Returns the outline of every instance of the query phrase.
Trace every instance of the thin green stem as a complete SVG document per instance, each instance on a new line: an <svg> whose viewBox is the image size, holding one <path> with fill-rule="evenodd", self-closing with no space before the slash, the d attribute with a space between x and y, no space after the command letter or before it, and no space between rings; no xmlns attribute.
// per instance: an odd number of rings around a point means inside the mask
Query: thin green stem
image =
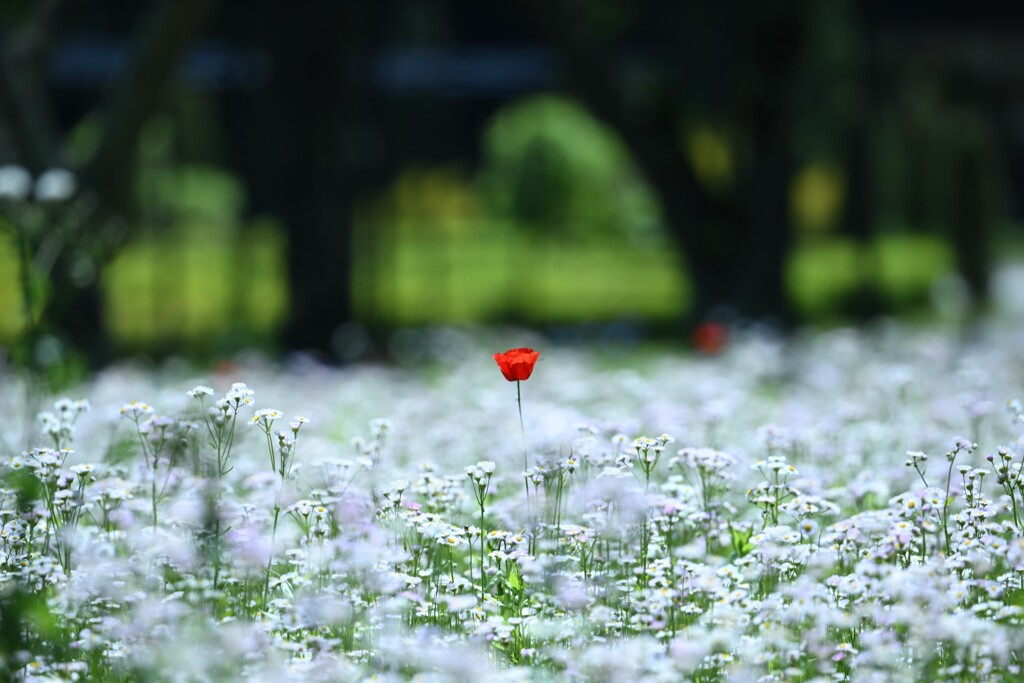
<svg viewBox="0 0 1024 683"><path fill-rule="evenodd" d="M273 525L272 530L272 535L267 566L263 600L265 609L269 598L269 586L274 558L274 547L276 540L276 530L278 525L280 509L279 503L275 501Z"/></svg>
<svg viewBox="0 0 1024 683"><path fill-rule="evenodd" d="M215 521L212 552L213 554L213 587L216 591L219 587L220 565L220 545L221 537L220 520L218 515Z"/></svg>
<svg viewBox="0 0 1024 683"><path fill-rule="evenodd" d="M158 454L156 450L151 453L147 445L146 440L139 427L138 416L134 416L134 420L136 427L136 431L145 461L151 474L151 501L153 521L153 528L155 532L158 522L156 481L157 475L157 462Z"/></svg>
<svg viewBox="0 0 1024 683"><path fill-rule="evenodd" d="M484 605L485 581L485 569L484 565L485 559L485 543L486 539L485 532L485 508L483 494L481 494L480 515L480 543L481 547L480 554L480 592L481 610Z"/></svg>
<svg viewBox="0 0 1024 683"><path fill-rule="evenodd" d="M1015 493L1012 487L1009 489L1012 505L1012 510L1015 527L1016 526L1019 530L1021 526L1018 513L1018 508Z"/></svg>
<svg viewBox="0 0 1024 683"><path fill-rule="evenodd" d="M950 458L944 499L943 502L943 509L942 520L946 553L948 556L951 543L947 520L948 508L950 500L949 497L952 470L955 462L955 457Z"/></svg>
<svg viewBox="0 0 1024 683"><path fill-rule="evenodd" d="M916 463L915 462L914 467L915 471L917 472L922 481L922 482L927 489L928 485L923 473Z"/></svg>
<svg viewBox="0 0 1024 683"><path fill-rule="evenodd" d="M528 524L528 530L532 531L532 518L529 489L528 460L528 453L522 408L520 380L516 380L517 394L517 401L523 449L524 464L523 469L524 484L526 492L526 501Z"/></svg>
<svg viewBox="0 0 1024 683"><path fill-rule="evenodd" d="M277 472L277 469L274 448L271 437L271 423L264 426L263 430L264 430L271 462L271 467L272 471Z"/></svg>
<svg viewBox="0 0 1024 683"><path fill-rule="evenodd" d="M152 511L153 519L153 529L156 530L157 526L157 502L156 479L156 474L155 463L152 471L151 486Z"/></svg>

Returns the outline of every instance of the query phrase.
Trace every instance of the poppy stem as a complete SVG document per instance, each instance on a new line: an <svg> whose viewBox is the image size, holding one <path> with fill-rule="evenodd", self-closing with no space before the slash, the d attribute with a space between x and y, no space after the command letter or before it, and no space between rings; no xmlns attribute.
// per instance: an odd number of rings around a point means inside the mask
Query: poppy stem
<svg viewBox="0 0 1024 683"><path fill-rule="evenodd" d="M532 518L530 512L529 480L528 467L528 453L522 409L520 380L516 380L517 394L517 400L523 448L524 460L523 476L526 493L526 504L529 523L532 524Z"/></svg>

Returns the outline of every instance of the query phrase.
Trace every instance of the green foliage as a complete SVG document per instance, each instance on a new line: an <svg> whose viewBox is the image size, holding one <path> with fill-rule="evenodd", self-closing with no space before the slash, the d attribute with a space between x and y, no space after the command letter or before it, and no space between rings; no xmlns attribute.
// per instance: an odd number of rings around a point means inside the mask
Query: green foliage
<svg viewBox="0 0 1024 683"><path fill-rule="evenodd" d="M514 568L509 571L507 578L508 584L513 591L519 591L523 588L523 584L518 568Z"/></svg>
<svg viewBox="0 0 1024 683"><path fill-rule="evenodd" d="M880 281L884 291L898 308L909 308L926 302L930 292L930 284L938 277L953 270L954 258L951 248L943 239L934 236L903 233L884 236L879 240L876 250L878 261Z"/></svg>
<svg viewBox="0 0 1024 683"><path fill-rule="evenodd" d="M243 332L249 345L270 340L283 321L287 297L284 235L279 225L269 220L246 221L242 215L246 200L242 184L227 172L208 166L166 165L153 160L140 175L138 188L142 205L146 207L146 224L138 236L125 245L103 274L106 323L114 339L126 349L167 350L184 346L209 351L234 330ZM143 157L160 157L160 127L143 147Z"/></svg>
<svg viewBox="0 0 1024 683"><path fill-rule="evenodd" d="M250 342L268 338L279 326L284 316L287 292L282 234L277 226L269 223L257 224L248 229L244 239L227 236L202 235L203 225L184 222L169 234L149 234L128 244L106 270L103 281L106 298L106 321L114 338L127 348L148 348L182 344L208 349L233 328L245 330L251 335Z"/></svg>
<svg viewBox="0 0 1024 683"><path fill-rule="evenodd" d="M6 479L7 486L15 492L16 505L19 512L27 512L31 510L35 502L43 498L43 487L39 479L28 469L23 468L11 472Z"/></svg>
<svg viewBox="0 0 1024 683"><path fill-rule="evenodd" d="M730 526L731 543L734 556L738 558L746 557L755 547L750 539L753 535L753 528L742 529Z"/></svg>
<svg viewBox="0 0 1024 683"><path fill-rule="evenodd" d="M21 664L17 658L21 653L30 652L32 646L41 636L49 642L55 644L63 640L60 636L60 630L55 618L48 610L44 593L28 590L18 584L7 584L0 596L0 672L6 680L11 680Z"/></svg>
<svg viewBox="0 0 1024 683"><path fill-rule="evenodd" d="M491 215L532 232L578 242L603 242L618 239L638 244L656 244L662 241L660 209L655 198L632 164L628 151L614 132L572 101L549 95L528 98L501 110L483 135L484 165L480 175L480 187L485 206Z"/></svg>
<svg viewBox="0 0 1024 683"><path fill-rule="evenodd" d="M484 133L482 170L475 177L453 167L405 169L370 211L362 206L355 216L353 289L355 314L366 322L388 326L513 320L537 324L606 321L632 317L660 322L680 319L689 309L693 294L680 255L666 248L658 202L630 161L628 150L614 132L570 100L544 95L522 100L500 111ZM142 132L135 189L142 212L136 233L101 274L106 326L117 345L124 351L216 353L243 345L271 344L283 323L288 303L285 229L272 221L245 218L246 194L240 181L224 170L175 158L183 141L181 127L168 117L157 117ZM922 234L885 234L866 247L833 233L843 196L842 178L827 167L809 164L794 185L791 199L794 223L804 234L789 255L786 277L791 300L803 318L823 323L854 311L851 304L869 288L889 310L914 313L927 307L934 278L952 270L953 258L946 241ZM0 224L0 342L12 346L27 328L13 228ZM693 142L728 177L729 157L724 138L713 130L695 129ZM86 157L95 142L95 125L86 121L71 135L71 157ZM35 278L33 297L37 305L47 297L47 280Z"/></svg>
<svg viewBox="0 0 1024 683"><path fill-rule="evenodd" d="M827 320L843 314L845 303L864 286L869 286L893 310L906 313L927 307L933 281L953 268L953 257L950 246L942 239L930 235L903 233L882 235L865 247L851 239L838 237L800 242L791 252L786 273L788 291L798 311L811 320Z"/></svg>
<svg viewBox="0 0 1024 683"><path fill-rule="evenodd" d="M25 327L26 319L21 291L21 270L13 228L5 217L0 217L0 342L8 344L13 343Z"/></svg>
<svg viewBox="0 0 1024 683"><path fill-rule="evenodd" d="M664 320L679 318L689 305L690 293L687 282L672 252L627 247L611 243L574 247L554 241L507 233L499 237L484 235L459 237L405 236L391 250L368 254L356 264L355 282L356 314L364 319L396 325L488 321L511 318L536 322L578 322L616 319L626 315Z"/></svg>

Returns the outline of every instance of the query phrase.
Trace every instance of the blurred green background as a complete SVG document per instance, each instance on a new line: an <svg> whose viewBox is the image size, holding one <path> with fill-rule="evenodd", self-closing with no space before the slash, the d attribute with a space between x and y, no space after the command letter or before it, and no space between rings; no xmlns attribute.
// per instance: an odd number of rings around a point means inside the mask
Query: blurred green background
<svg viewBox="0 0 1024 683"><path fill-rule="evenodd" d="M985 308L991 271L1021 253L1019 173L1024 136L1015 117L1024 82L1002 64L1024 38L999 28L1024 12L990 3L951 11L873 2L688 3L558 2L488 9L457 1L354 3L309 8L186 0L148 3L101 2L90 13L63 2L14 2L4 6L0 162L27 168L36 179L53 166L75 171L75 192L57 202L0 191L0 342L30 366L78 353L95 366L127 353L217 358L248 347L342 356L353 324L377 342L402 326L515 323L535 327L626 322L645 333L686 342L690 328L705 321L839 324L892 314L923 318L952 307L964 322Z"/></svg>

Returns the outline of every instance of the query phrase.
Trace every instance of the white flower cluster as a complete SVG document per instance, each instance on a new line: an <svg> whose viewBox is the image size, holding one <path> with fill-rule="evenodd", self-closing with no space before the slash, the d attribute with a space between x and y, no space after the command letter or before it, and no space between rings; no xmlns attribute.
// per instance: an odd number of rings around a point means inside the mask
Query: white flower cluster
<svg viewBox="0 0 1024 683"><path fill-rule="evenodd" d="M282 407L301 403L313 420L257 405L252 388L238 382L222 395L209 386L163 387L156 377L122 370L76 389L94 402L60 400L38 418L39 431L0 440L44 444L1 454L0 473L0 602L25 594L48 618L21 624L12 680L110 680L141 675L154 680L470 680L521 681L836 680L1020 680L1024 633L1024 438L1019 367L1020 334L1004 328L965 347L931 331L810 334L787 352L777 340L737 337L732 353L697 359L651 354L623 370L583 351L563 350L539 383L522 386L523 421L487 362L454 367L427 382L417 371L354 366L296 377L253 368L261 393Z"/></svg>

